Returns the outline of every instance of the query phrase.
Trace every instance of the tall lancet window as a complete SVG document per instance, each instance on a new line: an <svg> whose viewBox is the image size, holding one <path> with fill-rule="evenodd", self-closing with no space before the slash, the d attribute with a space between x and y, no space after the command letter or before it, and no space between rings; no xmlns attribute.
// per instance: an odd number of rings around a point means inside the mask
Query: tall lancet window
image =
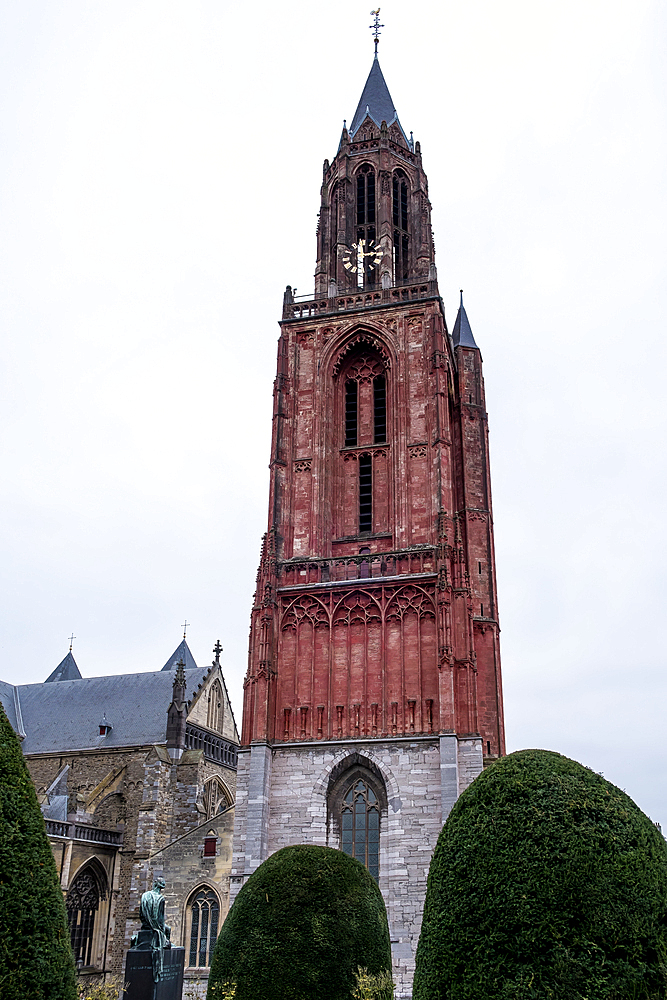
<svg viewBox="0 0 667 1000"><path fill-rule="evenodd" d="M382 374L375 377L373 382L374 396L374 443L385 443L387 439L386 436L387 423L386 414L386 376Z"/></svg>
<svg viewBox="0 0 667 1000"><path fill-rule="evenodd" d="M75 960L89 967L92 963L93 936L95 928L96 915L100 905L100 900L103 893L92 865L87 865L76 877L67 894L66 907L72 948Z"/></svg>
<svg viewBox="0 0 667 1000"><path fill-rule="evenodd" d="M378 800L370 784L360 779L349 790L343 799L341 821L341 847L345 853L357 859L368 868L370 874L377 880L379 873L379 853L380 809Z"/></svg>
<svg viewBox="0 0 667 1000"><path fill-rule="evenodd" d="M351 351L341 371L339 414L341 423L341 447L361 449L355 455L345 458L345 529L348 534L365 534L384 530L387 511L382 491L386 478L387 453L373 450L375 446L388 444L388 412L387 408L388 388L386 360L378 350L362 342ZM351 481L354 469L356 488ZM380 493L376 497L376 478Z"/></svg>
<svg viewBox="0 0 667 1000"><path fill-rule="evenodd" d="M188 907L187 918L189 925L189 948L188 967L193 968L206 968L210 966L212 956L218 933L220 906L217 896L214 891L206 887L202 887L192 898Z"/></svg>
<svg viewBox="0 0 667 1000"><path fill-rule="evenodd" d="M400 169L394 172L393 180L392 201L392 219L394 230L393 250L394 262L394 279L396 283L405 280L409 277L409 231L408 208L408 187L406 175Z"/></svg>
<svg viewBox="0 0 667 1000"><path fill-rule="evenodd" d="M359 169L356 176L356 194L357 198L356 209L356 217L357 227L356 231L358 251L356 276L358 287L366 287L376 285L379 269L372 255L372 249L376 244L376 190L374 169L368 164L363 164Z"/></svg>
<svg viewBox="0 0 667 1000"><path fill-rule="evenodd" d="M328 828L332 846L337 845L345 853L357 859L368 868L370 874L377 880L379 876L380 844L381 826L387 811L387 797L384 782L376 767L358 753L340 762L332 771L327 796Z"/></svg>

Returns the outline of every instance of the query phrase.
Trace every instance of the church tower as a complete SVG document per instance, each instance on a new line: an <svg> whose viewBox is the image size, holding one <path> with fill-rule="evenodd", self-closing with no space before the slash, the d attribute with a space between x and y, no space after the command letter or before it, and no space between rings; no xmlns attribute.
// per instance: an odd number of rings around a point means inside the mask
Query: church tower
<svg viewBox="0 0 667 1000"><path fill-rule="evenodd" d="M438 288L427 181L419 145L402 128L376 56L349 130L344 126L334 161L324 160L313 297L295 300L289 285L284 298L274 395L268 532L264 538L251 623L238 775L232 893L269 854L291 843L315 843L339 848L359 858L378 880L388 909L398 997L409 997L428 869L436 839L455 799L491 759L505 753L487 427L482 361L462 302L450 337Z"/></svg>

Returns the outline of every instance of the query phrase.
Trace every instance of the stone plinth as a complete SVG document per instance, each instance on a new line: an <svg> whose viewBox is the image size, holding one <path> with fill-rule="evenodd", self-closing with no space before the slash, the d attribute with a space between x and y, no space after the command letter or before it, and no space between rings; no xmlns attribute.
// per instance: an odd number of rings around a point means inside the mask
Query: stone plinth
<svg viewBox="0 0 667 1000"><path fill-rule="evenodd" d="M124 1000L181 1000L183 985L185 950L181 947L166 948L163 952L163 968L162 977L159 982L154 982L152 959L150 947L142 946L141 935L152 933L140 931L138 946L130 949L127 953L125 975L126 991L123 995Z"/></svg>

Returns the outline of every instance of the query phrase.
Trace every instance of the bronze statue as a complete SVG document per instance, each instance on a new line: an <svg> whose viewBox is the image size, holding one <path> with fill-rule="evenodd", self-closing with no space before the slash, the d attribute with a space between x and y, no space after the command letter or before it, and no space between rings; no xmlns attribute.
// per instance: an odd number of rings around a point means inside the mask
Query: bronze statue
<svg viewBox="0 0 667 1000"><path fill-rule="evenodd" d="M165 924L165 898L161 895L166 883L160 878L155 878L152 889L142 893L140 904L141 932L132 939L132 947L136 946L143 937L145 944L150 932L149 946L151 951L154 982L159 982L163 976L163 950L171 947L170 934L171 928Z"/></svg>

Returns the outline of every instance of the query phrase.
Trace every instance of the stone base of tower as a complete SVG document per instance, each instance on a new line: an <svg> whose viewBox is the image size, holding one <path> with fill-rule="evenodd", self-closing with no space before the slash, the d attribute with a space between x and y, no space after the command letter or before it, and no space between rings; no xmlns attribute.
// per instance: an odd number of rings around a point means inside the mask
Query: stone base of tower
<svg viewBox="0 0 667 1000"><path fill-rule="evenodd" d="M239 751L230 905L247 877L271 854L283 847L301 843L340 848L340 835L335 818L335 789L351 769L366 769L376 787L383 786L380 826L379 883L387 908L390 929L397 1000L410 999L429 866L437 838L455 800L483 769L482 742L479 737L461 738L453 735L409 736L367 740L362 739L273 744L257 743Z"/></svg>

